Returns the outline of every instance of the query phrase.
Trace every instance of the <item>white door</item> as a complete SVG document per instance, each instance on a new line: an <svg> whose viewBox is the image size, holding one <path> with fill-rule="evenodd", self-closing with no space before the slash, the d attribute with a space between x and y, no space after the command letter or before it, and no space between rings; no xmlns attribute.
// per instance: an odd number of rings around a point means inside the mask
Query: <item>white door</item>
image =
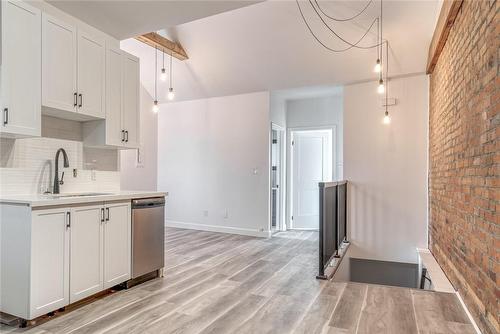
<svg viewBox="0 0 500 334"><path fill-rule="evenodd" d="M140 122L139 113L139 59L131 55L124 53L123 56L123 93L122 116L123 128L126 132L126 147L138 147L139 141L139 120Z"/></svg>
<svg viewBox="0 0 500 334"><path fill-rule="evenodd" d="M121 283L131 278L131 208L130 203L118 203L116 204L107 204L105 209L104 238L104 288L108 288Z"/></svg>
<svg viewBox="0 0 500 334"><path fill-rule="evenodd" d="M76 111L77 100L76 71L76 60L77 38L76 27L44 13L42 15L42 105L53 108L69 111Z"/></svg>
<svg viewBox="0 0 500 334"><path fill-rule="evenodd" d="M292 131L292 194L293 198L292 209L292 228L301 229L319 229L319 190L318 183L322 181L332 181L332 130L316 130L314 131Z"/></svg>
<svg viewBox="0 0 500 334"><path fill-rule="evenodd" d="M106 144L120 146L124 144L124 137L121 118L122 108L122 57L120 49L108 48L106 51L106 114Z"/></svg>
<svg viewBox="0 0 500 334"><path fill-rule="evenodd" d="M32 244L31 257L30 319L42 315L69 304L69 211L64 208L59 209L34 210L32 218L32 229L31 240Z"/></svg>
<svg viewBox="0 0 500 334"><path fill-rule="evenodd" d="M70 251L70 302L72 303L96 293L102 290L103 284L102 268L103 262L103 242L102 233L104 218L103 206L99 205L92 206L76 207L71 209L71 221L70 230L71 234Z"/></svg>
<svg viewBox="0 0 500 334"><path fill-rule="evenodd" d="M1 19L2 37L1 57L2 61L0 69L0 102L2 114L2 122L0 128L0 134L6 134L28 136L40 136L41 132L41 35L41 11L23 2L17 1L1 1Z"/></svg>
<svg viewBox="0 0 500 334"><path fill-rule="evenodd" d="M101 118L105 118L105 113L104 96L105 92L104 88L105 82L105 40L92 36L81 30L78 30L78 60L77 73L78 111L84 114Z"/></svg>

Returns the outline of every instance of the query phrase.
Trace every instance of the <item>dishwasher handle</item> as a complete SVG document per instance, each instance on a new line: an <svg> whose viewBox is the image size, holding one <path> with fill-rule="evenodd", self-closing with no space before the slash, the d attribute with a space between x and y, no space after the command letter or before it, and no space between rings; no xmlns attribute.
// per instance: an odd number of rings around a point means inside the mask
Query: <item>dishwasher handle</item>
<svg viewBox="0 0 500 334"><path fill-rule="evenodd" d="M164 206L165 204L165 198L163 197L156 197L154 198L150 198L136 199L132 200L132 209L141 208L147 208Z"/></svg>

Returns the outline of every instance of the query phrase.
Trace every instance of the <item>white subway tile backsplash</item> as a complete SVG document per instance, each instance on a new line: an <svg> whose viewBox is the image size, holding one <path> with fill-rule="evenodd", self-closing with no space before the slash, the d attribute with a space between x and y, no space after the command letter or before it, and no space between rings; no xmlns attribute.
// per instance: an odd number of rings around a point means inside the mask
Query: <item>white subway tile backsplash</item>
<svg viewBox="0 0 500 334"><path fill-rule="evenodd" d="M0 138L0 194L24 194L39 193L47 190L51 190L54 176L54 159L57 150L62 147L67 153L69 160L69 168L63 168L63 159L60 155L60 172L65 171L64 183L61 187L61 192L75 192L98 191L103 192L120 190L120 176L117 152L113 150L99 149L85 149L81 141L77 141L42 137L43 138L9 139ZM77 177L73 177L73 168L77 169ZM95 179L92 178L92 169L95 168Z"/></svg>

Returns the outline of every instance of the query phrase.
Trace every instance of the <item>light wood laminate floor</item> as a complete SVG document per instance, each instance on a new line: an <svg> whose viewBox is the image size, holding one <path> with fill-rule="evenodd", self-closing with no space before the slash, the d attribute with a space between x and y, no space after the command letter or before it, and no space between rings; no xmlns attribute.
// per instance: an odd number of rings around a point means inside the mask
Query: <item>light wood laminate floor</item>
<svg viewBox="0 0 500 334"><path fill-rule="evenodd" d="M316 280L318 236L316 232L280 232L270 239L264 239L225 234L168 228L166 239L166 263L165 278L153 280L128 290L116 292L70 312L66 312L33 328L21 329L3 326L2 333L145 333L368 333L373 334L382 333L406 334L419 333L475 333L473 328L455 295L402 288L352 283L336 283Z"/></svg>

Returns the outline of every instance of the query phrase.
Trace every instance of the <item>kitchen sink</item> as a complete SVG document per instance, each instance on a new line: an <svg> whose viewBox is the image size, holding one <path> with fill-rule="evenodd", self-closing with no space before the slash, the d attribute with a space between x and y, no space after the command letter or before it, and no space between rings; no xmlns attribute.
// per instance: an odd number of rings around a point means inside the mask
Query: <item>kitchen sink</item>
<svg viewBox="0 0 500 334"><path fill-rule="evenodd" d="M64 194L48 194L47 196L54 198L68 198L81 197L96 196L111 195L111 193L101 193L96 192L92 193L82 193Z"/></svg>

